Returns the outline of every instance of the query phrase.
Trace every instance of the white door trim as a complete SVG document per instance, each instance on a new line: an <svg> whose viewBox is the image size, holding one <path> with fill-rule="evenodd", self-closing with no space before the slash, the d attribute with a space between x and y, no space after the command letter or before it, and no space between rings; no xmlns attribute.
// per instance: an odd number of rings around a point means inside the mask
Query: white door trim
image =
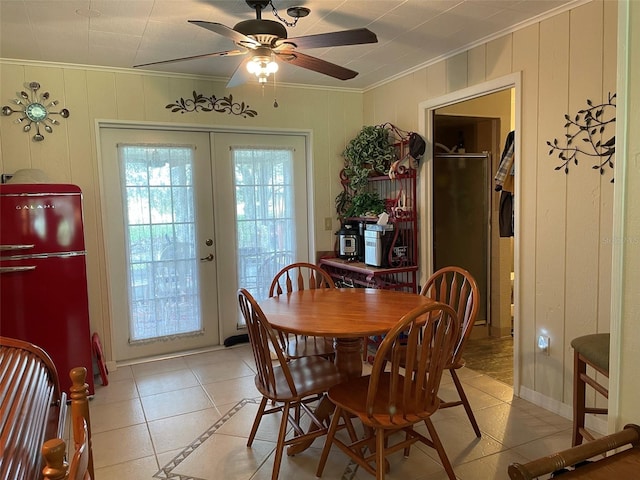
<svg viewBox="0 0 640 480"><path fill-rule="evenodd" d="M427 100L418 104L418 132L425 138L427 145L432 146L434 143L432 114L436 109L499 91L509 88L515 88L515 131L521 131L521 72L516 72L499 78L450 93L439 97ZM421 166L422 173L419 177L419 204L424 206L420 211L419 215L420 225L427 226L419 229L419 241L420 275L423 283L433 268L433 262L431 245L433 241L432 229L427 227L433 224L433 211L430 192L433 177L432 166L433 149L427 148ZM518 396L520 383L519 372L518 322L520 318L519 279L520 237L519 233L520 203L519 195L514 197L514 210L515 214L514 229L514 270L515 274L514 287L514 392ZM516 153L514 162L515 168L515 191L520 191L521 179L520 156ZM515 136L515 151L520 152L520 135Z"/></svg>

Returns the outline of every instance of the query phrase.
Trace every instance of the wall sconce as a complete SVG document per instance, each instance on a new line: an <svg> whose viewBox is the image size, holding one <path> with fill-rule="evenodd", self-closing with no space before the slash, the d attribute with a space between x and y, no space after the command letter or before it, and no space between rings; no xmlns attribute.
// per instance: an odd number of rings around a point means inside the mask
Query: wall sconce
<svg viewBox="0 0 640 480"><path fill-rule="evenodd" d="M22 115L14 122L20 124L24 122L23 131L30 132L34 124L37 132L33 135L33 141L41 141L45 138L40 131L40 126L42 123L44 130L48 133L53 133L52 125L61 125L58 120L51 118L51 115L59 115L63 118L68 118L70 114L69 110L64 108L56 112L49 110L60 103L56 100L49 102L50 92L45 92L41 94L37 93L40 87L39 82L31 82L27 85L30 90L30 94L24 91L20 92L19 97L12 101L20 108L16 109L7 105L3 106L1 111L4 116L9 116L16 112Z"/></svg>

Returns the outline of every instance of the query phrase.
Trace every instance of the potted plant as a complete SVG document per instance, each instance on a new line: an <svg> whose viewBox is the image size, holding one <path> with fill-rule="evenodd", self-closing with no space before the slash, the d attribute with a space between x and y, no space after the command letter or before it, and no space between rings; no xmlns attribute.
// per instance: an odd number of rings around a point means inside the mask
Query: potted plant
<svg viewBox="0 0 640 480"><path fill-rule="evenodd" d="M385 205L384 200L379 197L378 193L374 192L362 192L353 194L345 190L336 197L336 209L340 216L347 218L356 217L373 217L385 211Z"/></svg>
<svg viewBox="0 0 640 480"><path fill-rule="evenodd" d="M378 214L384 211L384 201L376 195L366 191L368 178L374 175L386 175L394 159L395 152L389 130L383 126L364 126L356 136L347 145L343 153L345 165L341 173L341 178L345 189L336 198L336 209L340 217L347 217L364 216L368 214Z"/></svg>
<svg viewBox="0 0 640 480"><path fill-rule="evenodd" d="M382 126L364 126L356 136L346 145L343 155L345 159L344 176L349 182L349 187L356 192L361 191L366 185L369 175L386 175L394 158L394 149L389 130Z"/></svg>

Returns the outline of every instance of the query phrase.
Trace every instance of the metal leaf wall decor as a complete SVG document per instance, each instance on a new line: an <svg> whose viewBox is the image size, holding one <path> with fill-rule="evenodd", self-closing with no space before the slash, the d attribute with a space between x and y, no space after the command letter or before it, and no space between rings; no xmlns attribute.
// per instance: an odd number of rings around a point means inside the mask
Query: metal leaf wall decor
<svg viewBox="0 0 640 480"><path fill-rule="evenodd" d="M587 98L587 108L579 110L573 119L567 113L565 116L566 122L564 126L567 130L563 145L556 137L552 142L547 140L547 145L551 147L550 156L556 153L561 162L554 170L564 169L565 174L569 174L569 168L572 163L577 166L579 162L578 154L596 158L596 164L592 165L592 169L597 170L603 175L607 166L613 172L613 158L615 154L615 128L616 94L609 93L607 102L594 106L592 101ZM611 182L615 181L612 176Z"/></svg>
<svg viewBox="0 0 640 480"><path fill-rule="evenodd" d="M194 89L193 94L193 98L181 98L172 104L168 104L165 108L169 109L173 112L179 112L182 114L189 112L214 112L231 114L244 117L244 118L257 116L258 114L255 110L251 109L249 105L243 102L239 103L234 103L232 94L226 97L219 98L214 95L208 96L197 93Z"/></svg>

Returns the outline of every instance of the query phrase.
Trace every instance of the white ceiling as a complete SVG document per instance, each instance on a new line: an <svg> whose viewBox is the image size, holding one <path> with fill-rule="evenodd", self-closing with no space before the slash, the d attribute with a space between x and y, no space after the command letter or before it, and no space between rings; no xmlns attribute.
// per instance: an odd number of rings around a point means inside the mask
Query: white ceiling
<svg viewBox="0 0 640 480"><path fill-rule="evenodd" d="M241 0L0 0L0 58L58 62L72 64L130 68L137 64L234 49L233 41L198 26L187 23L189 19L216 22L232 27L240 21L255 18L255 11ZM378 43L363 45L301 50L305 53L359 72L354 79L343 81L287 64L281 65L277 80L285 83L365 89L397 75L532 20L584 0L271 0L280 16L292 22L286 11L289 6L301 5L311 9L310 15L299 20L296 26L287 28L290 37L366 27L377 35ZM206 75L229 79L242 57L230 56L179 62L146 68L159 71ZM262 14L263 19L276 20L270 6Z"/></svg>

